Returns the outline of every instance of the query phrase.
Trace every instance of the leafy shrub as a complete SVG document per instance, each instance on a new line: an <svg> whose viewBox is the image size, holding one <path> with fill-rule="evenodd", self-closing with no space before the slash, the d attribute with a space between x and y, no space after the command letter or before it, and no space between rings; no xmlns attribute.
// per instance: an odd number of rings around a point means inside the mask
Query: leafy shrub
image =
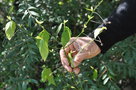
<svg viewBox="0 0 136 90"><path fill-rule="evenodd" d="M60 48L62 47L61 42L62 29L63 25L61 24L65 20L69 20L66 24L71 30L73 36L77 36L82 30L87 20L89 15L91 15L91 12L87 10L95 7L101 0L53 0L55 1L47 0L4 0L0 5L0 13L2 13L0 16L0 26L1 30L0 35L0 61L0 88L20 90L27 90L40 89L38 90L47 89L51 89L60 90L64 89L87 90L89 89L94 90L119 90L126 86L122 83L130 78L135 78L136 74L136 56L135 58L136 53L135 48L136 50L136 44L135 35L113 46L106 54L98 56L90 60L89 59L83 62L80 66L82 69L81 73L77 76L69 73L65 71L60 62L59 53ZM95 11L100 15L93 14L94 18L87 25L88 28L85 28L84 35L90 32L99 25L102 21L99 16L99 15L103 18L107 17L120 1L116 0L108 1L110 0L104 0L100 6ZM14 21L16 25L16 29L13 36L9 41L6 37L6 34L4 34L6 28L4 28L8 22L12 22L10 21ZM47 46L48 48L43 47ZM40 54L45 53L42 55Z"/></svg>

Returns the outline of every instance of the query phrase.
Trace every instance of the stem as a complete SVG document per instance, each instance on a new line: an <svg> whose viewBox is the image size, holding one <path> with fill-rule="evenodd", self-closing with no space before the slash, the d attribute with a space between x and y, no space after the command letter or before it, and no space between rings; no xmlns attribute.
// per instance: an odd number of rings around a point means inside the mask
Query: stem
<svg viewBox="0 0 136 90"><path fill-rule="evenodd" d="M72 42L75 42L78 38L78 37L82 35L87 27L87 26L89 22L89 20L90 22L92 18L87 18L89 19L85 22L84 26L81 31L76 37L74 41L73 41L68 45L64 47L66 48L70 45L74 43ZM93 17L93 13L94 14L98 15L103 22L104 22L103 18L96 12L95 12L98 7L102 4L103 0L101 0L95 7L93 11L91 12L90 17ZM65 23L64 24L65 26Z"/></svg>
<svg viewBox="0 0 136 90"><path fill-rule="evenodd" d="M101 17L99 13L95 12L92 12L95 14L101 19L103 23L105 23L103 18Z"/></svg>

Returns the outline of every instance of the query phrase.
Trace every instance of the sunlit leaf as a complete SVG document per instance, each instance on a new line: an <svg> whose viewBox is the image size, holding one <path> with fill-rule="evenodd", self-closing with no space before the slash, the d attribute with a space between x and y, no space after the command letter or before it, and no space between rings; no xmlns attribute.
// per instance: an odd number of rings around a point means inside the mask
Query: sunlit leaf
<svg viewBox="0 0 136 90"><path fill-rule="evenodd" d="M39 24L41 24L45 22L43 21L38 21L36 18L36 22Z"/></svg>
<svg viewBox="0 0 136 90"><path fill-rule="evenodd" d="M64 20L64 26L68 21L69 20Z"/></svg>
<svg viewBox="0 0 136 90"><path fill-rule="evenodd" d="M26 9L22 18L23 19L28 15L28 11Z"/></svg>
<svg viewBox="0 0 136 90"><path fill-rule="evenodd" d="M43 30L43 31L39 33L39 34L36 38L36 42L38 47L43 60L45 61L48 55L49 51L48 47L48 43L49 37L50 37L48 32L45 30Z"/></svg>
<svg viewBox="0 0 136 90"><path fill-rule="evenodd" d="M14 21L10 21L6 24L5 29L6 37L7 37L9 41L14 35L14 34L16 27L16 23Z"/></svg>
<svg viewBox="0 0 136 90"><path fill-rule="evenodd" d="M43 40L42 39L42 37L38 36L34 38L39 39Z"/></svg>
<svg viewBox="0 0 136 90"><path fill-rule="evenodd" d="M93 70L94 70L94 67L92 66L89 67Z"/></svg>
<svg viewBox="0 0 136 90"><path fill-rule="evenodd" d="M98 72L97 69L94 69L93 72L93 76L92 76L94 80L96 80L98 76Z"/></svg>
<svg viewBox="0 0 136 90"><path fill-rule="evenodd" d="M94 16L92 16L88 15L88 19L90 19L90 20L94 18Z"/></svg>
<svg viewBox="0 0 136 90"><path fill-rule="evenodd" d="M55 85L54 76L53 78L52 72L50 68L44 68L42 72L41 77L42 82L46 82L47 81L51 84Z"/></svg>
<svg viewBox="0 0 136 90"><path fill-rule="evenodd" d="M104 74L102 78L103 81L107 76L107 74Z"/></svg>
<svg viewBox="0 0 136 90"><path fill-rule="evenodd" d="M62 28L62 23L61 23L58 28L56 34L57 32L57 36L58 34Z"/></svg>
<svg viewBox="0 0 136 90"><path fill-rule="evenodd" d="M30 5L28 9L30 10L31 9L36 9L36 7L31 6Z"/></svg>
<svg viewBox="0 0 136 90"><path fill-rule="evenodd" d="M110 78L108 76L103 82L104 85L108 82Z"/></svg>
<svg viewBox="0 0 136 90"><path fill-rule="evenodd" d="M102 28L98 28L94 30L94 38L96 38L102 31L108 29L105 27L100 27Z"/></svg>
<svg viewBox="0 0 136 90"><path fill-rule="evenodd" d="M39 17L39 14L38 13L33 11L29 11L29 12L31 15Z"/></svg>
<svg viewBox="0 0 136 90"><path fill-rule="evenodd" d="M73 86L71 86L72 89L77 89Z"/></svg>
<svg viewBox="0 0 136 90"><path fill-rule="evenodd" d="M63 5L64 3L61 1L58 2L59 5Z"/></svg>
<svg viewBox="0 0 136 90"><path fill-rule="evenodd" d="M71 37L71 30L66 26L65 25L61 38L61 42L63 46L63 47L67 44Z"/></svg>
<svg viewBox="0 0 136 90"><path fill-rule="evenodd" d="M11 20L11 17L9 16L6 17L8 18L6 19Z"/></svg>
<svg viewBox="0 0 136 90"><path fill-rule="evenodd" d="M85 9L91 12L94 12L94 8L92 6L90 9L87 8Z"/></svg>

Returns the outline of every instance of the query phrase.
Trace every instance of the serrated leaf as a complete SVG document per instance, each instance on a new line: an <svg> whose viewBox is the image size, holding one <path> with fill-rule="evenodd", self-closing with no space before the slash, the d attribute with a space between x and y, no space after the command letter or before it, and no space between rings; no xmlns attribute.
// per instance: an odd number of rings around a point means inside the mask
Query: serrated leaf
<svg viewBox="0 0 136 90"><path fill-rule="evenodd" d="M39 34L36 38L36 43L38 47L43 60L45 61L48 55L49 51L48 47L48 43L49 37L50 37L48 32L45 30L43 30L43 31L39 33Z"/></svg>
<svg viewBox="0 0 136 90"><path fill-rule="evenodd" d="M100 27L102 28L98 28L94 30L94 38L96 38L102 31L108 29L105 27Z"/></svg>
<svg viewBox="0 0 136 90"><path fill-rule="evenodd" d="M50 68L44 68L42 72L41 77L42 82L44 82L48 80L49 83L55 85L54 76L53 78L52 72Z"/></svg>
<svg viewBox="0 0 136 90"><path fill-rule="evenodd" d="M39 17L39 14L38 13L33 11L29 11L29 12L31 15Z"/></svg>
<svg viewBox="0 0 136 90"><path fill-rule="evenodd" d="M5 28L5 32L6 36L8 39L9 41L14 35L15 30L16 28L16 23L14 21L10 21L6 24Z"/></svg>
<svg viewBox="0 0 136 90"><path fill-rule="evenodd" d="M63 47L65 47L65 46L69 41L71 37L71 30L66 26L65 25L61 38L61 42Z"/></svg>

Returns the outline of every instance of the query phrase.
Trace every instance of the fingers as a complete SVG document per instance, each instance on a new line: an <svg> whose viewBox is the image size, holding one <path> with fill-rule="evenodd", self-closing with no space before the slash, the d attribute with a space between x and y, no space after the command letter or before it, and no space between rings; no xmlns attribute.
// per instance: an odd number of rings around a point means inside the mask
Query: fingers
<svg viewBox="0 0 136 90"><path fill-rule="evenodd" d="M73 43L73 39L71 40L70 41L67 45L66 44L65 51L67 55L70 51L75 52L76 49L75 48L73 45L74 41Z"/></svg>
<svg viewBox="0 0 136 90"><path fill-rule="evenodd" d="M77 67L73 69L73 71L76 75L79 74L80 70L81 69Z"/></svg>
<svg viewBox="0 0 136 90"><path fill-rule="evenodd" d="M69 47L70 49L71 52L72 50L72 57L74 57L78 52L72 43Z"/></svg>
<svg viewBox="0 0 136 90"><path fill-rule="evenodd" d="M75 39L74 37L73 40L72 38L68 44L67 44L65 49L61 49L60 52L60 54L61 62L63 66L67 71L72 72L72 68L69 63L68 60L67 56L72 50L72 57L76 57L74 59L74 65L76 68L73 69L73 73L74 71L76 75L77 74L80 72L80 69L78 68L77 67L82 61L83 59L82 55L77 55L77 54L80 49L80 47L79 42L74 41Z"/></svg>
<svg viewBox="0 0 136 90"><path fill-rule="evenodd" d="M67 71L72 72L72 69L69 65L68 60L66 56L65 52L62 48L60 51L60 54L61 62L63 66Z"/></svg>
<svg viewBox="0 0 136 90"><path fill-rule="evenodd" d="M74 42L72 42L73 40L70 41L68 44L66 45L67 47L65 48L65 53L64 53L64 50L62 51L61 52L63 52L64 55L63 55L63 57L61 58L62 64L63 64L64 68L67 68L68 71L68 67L66 67L66 66L71 66L69 65L68 60L67 58L66 55L68 55L68 53L70 53L70 51L72 51L72 57L74 57L74 67L77 67L83 60L84 59L84 56L85 54L82 54L82 55L80 54L77 55L78 51L80 50L81 47L80 47L80 44L79 44L82 41L78 40L78 42L75 41ZM60 55L62 56L60 52ZM71 41L72 43L70 43ZM65 66L65 65L67 65ZM70 43L70 44L69 44Z"/></svg>
<svg viewBox="0 0 136 90"><path fill-rule="evenodd" d="M72 72L72 69L69 64L67 56L69 52L70 53L71 50L72 52L72 57L74 57L77 53L78 52L74 50L76 50L73 45L73 40L72 38L68 44L67 44L65 49L61 49L60 52L60 54L61 62L63 66L67 71Z"/></svg>
<svg viewBox="0 0 136 90"><path fill-rule="evenodd" d="M74 67L77 67L85 58L86 60L87 54L88 53L79 53L81 54L77 54L74 59Z"/></svg>
<svg viewBox="0 0 136 90"><path fill-rule="evenodd" d="M91 58L95 56L100 53L101 50L100 49L95 43L94 41L93 43L93 39L86 37L81 37L77 38L73 38L69 40L71 41L66 45L65 49L62 49L60 52L61 62L64 67L67 71L72 72L72 71L76 74L77 74L81 71L80 70L78 67L79 64L85 59ZM68 58L67 54L68 56L70 52L71 53L71 52L72 50L72 55L72 59L74 59L74 68L72 68L68 61L67 56ZM71 54L70 55L70 56L71 58Z"/></svg>

